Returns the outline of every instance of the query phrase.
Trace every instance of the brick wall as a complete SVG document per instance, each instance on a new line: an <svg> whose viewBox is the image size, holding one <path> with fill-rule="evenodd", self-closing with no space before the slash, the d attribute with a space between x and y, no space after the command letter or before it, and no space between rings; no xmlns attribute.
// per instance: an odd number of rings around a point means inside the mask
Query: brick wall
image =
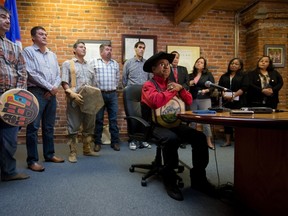
<svg viewBox="0 0 288 216"><path fill-rule="evenodd" d="M277 68L284 80L284 84L280 92L280 97L279 95L280 102L279 107L286 108L286 110L288 106L287 93L287 81L288 74L287 67L288 33L288 3L283 3L261 2L242 14L242 24L246 29L245 40L246 38L246 57L245 62L246 66L246 70L250 70L256 67L256 64L259 58L259 56L263 55L264 49L265 44L275 44L286 45L286 57L284 60L287 65L283 68Z"/></svg>
<svg viewBox="0 0 288 216"><path fill-rule="evenodd" d="M113 58L120 63L120 69L122 73L121 54L121 34L149 35L157 35L157 51L166 50L166 45L193 46L199 46L201 56L203 56L208 60L208 64L217 81L227 68L228 61L235 56L234 52L235 46L234 34L235 24L235 16L234 12L217 11L210 11L198 19L191 25L182 23L177 26L173 26L173 9L165 5L157 6L152 4L134 3L123 1L101 0L103 1L84 0L80 1L72 0L40 0L36 1L30 0L17 0L19 20L23 47L31 45L30 29L34 26L41 25L45 27L48 33L48 38L49 48L57 54L60 66L66 60L72 57L72 44L79 39L96 40L111 40L113 51ZM250 67L255 65L257 59L263 52L261 41L265 40L264 36L269 38L269 43L279 43L279 37L273 34L266 35L266 31L254 31L250 29L250 24L255 25L255 17L251 18L257 9L253 8L241 16L242 20L244 24L240 26L240 39L239 52L238 56L244 60L245 64ZM56 143L61 143L65 142L66 127L65 104L65 98L62 88L58 96L58 100L59 104L57 113L56 132ZM126 136L126 125L123 119L124 115L121 92L119 95L119 126L122 138ZM281 32L282 43L287 44L287 16L281 22L286 29ZM285 86L285 91L281 90L280 96L283 101L281 105L287 108L287 91ZM20 132L20 142L24 143L25 128ZM287 78L287 66L279 71ZM274 3L275 10L283 8L283 5ZM270 23L278 23L279 20L273 19ZM265 18L260 22L266 22ZM286 36L286 43L284 40Z"/></svg>

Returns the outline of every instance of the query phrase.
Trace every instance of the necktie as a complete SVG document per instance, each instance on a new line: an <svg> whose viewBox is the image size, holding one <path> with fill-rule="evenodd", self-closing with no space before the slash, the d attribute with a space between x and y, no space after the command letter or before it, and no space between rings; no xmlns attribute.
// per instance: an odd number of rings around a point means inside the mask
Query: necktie
<svg viewBox="0 0 288 216"><path fill-rule="evenodd" d="M177 68L173 68L174 77L176 82L177 84L178 82L178 77Z"/></svg>

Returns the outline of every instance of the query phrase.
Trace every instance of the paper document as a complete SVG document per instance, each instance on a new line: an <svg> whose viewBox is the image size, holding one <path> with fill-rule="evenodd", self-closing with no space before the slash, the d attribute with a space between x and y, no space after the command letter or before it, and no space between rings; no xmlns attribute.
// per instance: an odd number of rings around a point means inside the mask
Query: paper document
<svg viewBox="0 0 288 216"><path fill-rule="evenodd" d="M224 92L224 96L232 97L232 95L235 95L235 92ZM235 101L239 101L239 96L238 96L234 98Z"/></svg>

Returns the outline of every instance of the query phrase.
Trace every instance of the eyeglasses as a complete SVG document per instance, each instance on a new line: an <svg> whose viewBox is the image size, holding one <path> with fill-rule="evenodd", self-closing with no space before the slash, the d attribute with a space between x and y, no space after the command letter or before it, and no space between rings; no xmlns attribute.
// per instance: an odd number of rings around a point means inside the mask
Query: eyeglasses
<svg viewBox="0 0 288 216"><path fill-rule="evenodd" d="M169 63L164 64L166 63L160 63L159 66L168 68L169 67Z"/></svg>

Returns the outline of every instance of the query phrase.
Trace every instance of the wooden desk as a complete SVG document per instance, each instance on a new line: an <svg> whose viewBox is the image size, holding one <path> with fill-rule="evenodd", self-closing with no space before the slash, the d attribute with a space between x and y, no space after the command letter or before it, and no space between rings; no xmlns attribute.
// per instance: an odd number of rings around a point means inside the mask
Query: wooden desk
<svg viewBox="0 0 288 216"><path fill-rule="evenodd" d="M275 113L269 114L255 114L246 116L242 115L235 115L231 116L229 112L220 113L209 115L202 115L194 114L190 111L178 115L178 117L184 121L232 126L235 127L235 152L234 175L234 185L236 197L242 202L262 215L287 215L288 209L288 112Z"/></svg>

